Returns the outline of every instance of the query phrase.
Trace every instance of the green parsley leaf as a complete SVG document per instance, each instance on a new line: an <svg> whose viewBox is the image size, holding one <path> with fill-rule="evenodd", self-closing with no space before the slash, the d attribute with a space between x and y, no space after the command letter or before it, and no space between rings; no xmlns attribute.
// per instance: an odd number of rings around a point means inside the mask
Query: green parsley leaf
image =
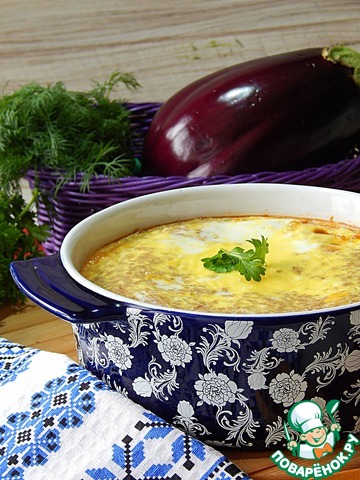
<svg viewBox="0 0 360 480"><path fill-rule="evenodd" d="M261 235L261 239L246 240L253 245L255 249L250 249L246 251L240 247L236 247L229 251L225 249L221 249L214 256L201 259L204 265L204 267L218 273L225 273L235 271L237 271L244 276L247 281L254 280L258 282L261 281L261 276L265 275L266 267L265 257L269 250L269 245L267 242L267 238Z"/></svg>

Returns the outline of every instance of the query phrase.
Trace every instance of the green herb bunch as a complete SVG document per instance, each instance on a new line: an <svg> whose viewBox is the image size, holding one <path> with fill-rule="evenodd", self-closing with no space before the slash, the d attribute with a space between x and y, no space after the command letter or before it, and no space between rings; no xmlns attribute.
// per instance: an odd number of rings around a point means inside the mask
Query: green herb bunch
<svg viewBox="0 0 360 480"><path fill-rule="evenodd" d="M6 302L17 303L25 298L12 280L9 270L11 261L31 258L43 254L41 243L45 241L49 234L47 226L37 224L33 207L37 205L40 199L47 205L46 192L42 192L35 188L31 200L27 203L22 196L20 181L30 169L38 173L42 171L51 171L59 174L57 189L64 183L81 175L82 192L87 190L91 176L102 174L114 179L139 172L139 163L131 152L133 139L128 110L121 101L111 99L111 93L121 84L133 92L141 86L132 74L115 72L103 83L94 83L93 88L86 92L68 91L61 82L43 87L37 84L28 84L9 94L3 93L0 99L0 305Z"/></svg>
<svg viewBox="0 0 360 480"><path fill-rule="evenodd" d="M16 304L24 300L24 296L18 289L11 277L9 269L12 260L24 260L32 257L44 255L40 244L47 238L48 230L46 225L37 225L32 207L36 201L39 192L34 189L32 198L27 204L19 191L10 195L3 190L0 190L0 305L7 302Z"/></svg>
<svg viewBox="0 0 360 480"><path fill-rule="evenodd" d="M115 72L103 83L95 83L91 90L84 92L68 91L62 82L46 86L35 84L28 84L10 94L3 94L0 98L0 187L7 192L16 189L20 179L31 169L37 172L50 169L61 174L61 183L73 179L78 173L82 173L82 185L83 191L87 189L91 176L103 173L111 178L127 176L139 172L139 162L131 155L132 135L128 111L123 102L112 100L109 95L120 83L130 90L134 91L141 86L132 74Z"/></svg>

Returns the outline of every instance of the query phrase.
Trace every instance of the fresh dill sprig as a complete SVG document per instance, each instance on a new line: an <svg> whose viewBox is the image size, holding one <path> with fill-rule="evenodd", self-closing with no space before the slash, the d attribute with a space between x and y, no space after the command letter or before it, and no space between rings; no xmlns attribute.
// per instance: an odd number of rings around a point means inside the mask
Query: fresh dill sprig
<svg viewBox="0 0 360 480"><path fill-rule="evenodd" d="M71 91L61 82L46 86L35 84L28 84L9 94L3 93L0 99L0 188L8 192L17 190L19 181L30 169L36 172L51 170L60 173L60 184L73 179L80 173L82 174L82 191L87 190L92 175L105 174L112 178L116 178L139 173L139 161L135 158L131 150L133 139L128 110L121 101L109 98L111 94L121 83L130 91L136 91L141 86L133 75L115 71L102 83L94 83L93 88L85 92Z"/></svg>

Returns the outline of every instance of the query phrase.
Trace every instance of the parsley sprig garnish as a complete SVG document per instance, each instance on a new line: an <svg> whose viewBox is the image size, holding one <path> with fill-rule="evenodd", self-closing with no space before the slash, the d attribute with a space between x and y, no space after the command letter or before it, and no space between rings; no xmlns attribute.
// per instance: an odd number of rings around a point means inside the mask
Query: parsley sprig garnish
<svg viewBox="0 0 360 480"><path fill-rule="evenodd" d="M246 240L253 245L255 249L250 249L246 251L240 247L236 247L229 251L225 249L221 249L214 256L201 259L204 265L204 267L218 273L225 273L235 271L237 271L244 276L247 281L253 280L258 282L261 281L261 276L265 275L266 267L265 257L269 250L269 246L265 237L261 235L261 239Z"/></svg>

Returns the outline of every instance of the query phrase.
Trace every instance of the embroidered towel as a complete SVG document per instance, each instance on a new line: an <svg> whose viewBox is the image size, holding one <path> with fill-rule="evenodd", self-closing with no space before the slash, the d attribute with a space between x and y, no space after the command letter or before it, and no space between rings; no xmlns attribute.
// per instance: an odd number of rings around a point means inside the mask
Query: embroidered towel
<svg viewBox="0 0 360 480"><path fill-rule="evenodd" d="M185 434L117 392L66 356L25 347L0 338L0 479L5 480L151 480L159 479L166 480L250 480L249 476L216 450Z"/></svg>

